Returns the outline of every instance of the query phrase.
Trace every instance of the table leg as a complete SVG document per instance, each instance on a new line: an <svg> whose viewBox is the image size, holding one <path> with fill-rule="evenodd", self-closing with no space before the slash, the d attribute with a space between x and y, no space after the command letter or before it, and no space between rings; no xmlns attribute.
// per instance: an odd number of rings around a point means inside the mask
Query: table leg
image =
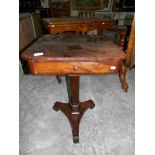
<svg viewBox="0 0 155 155"><path fill-rule="evenodd" d="M89 108L91 108L92 109L95 105L93 101L91 100L86 101L82 102L79 102L79 76L78 76L68 75L70 76L66 76L66 81L68 92L69 102L68 104L59 102L56 102L53 107L54 110L56 111L60 110L65 114L69 121L72 129L73 141L75 143L79 143L79 129L80 121L85 111Z"/></svg>
<svg viewBox="0 0 155 155"><path fill-rule="evenodd" d="M127 31L128 30L120 32L119 33L120 36L119 45L124 52L125 48L126 38Z"/></svg>
<svg viewBox="0 0 155 155"><path fill-rule="evenodd" d="M61 79L60 75L56 75L56 78L59 84L61 83Z"/></svg>
<svg viewBox="0 0 155 155"><path fill-rule="evenodd" d="M121 85L121 87L126 93L128 89L128 85L126 81L126 66L124 62L122 62L120 68L119 73L119 77Z"/></svg>

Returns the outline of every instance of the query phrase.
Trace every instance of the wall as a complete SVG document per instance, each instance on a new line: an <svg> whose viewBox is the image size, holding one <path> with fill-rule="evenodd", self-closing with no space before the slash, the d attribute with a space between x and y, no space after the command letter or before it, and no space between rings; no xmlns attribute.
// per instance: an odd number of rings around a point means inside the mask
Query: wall
<svg viewBox="0 0 155 155"><path fill-rule="evenodd" d="M110 18L118 20L118 25L131 25L132 23L133 18L135 13L133 12L115 12L111 11L113 10L113 0L109 0L110 3L108 4L106 8L99 10L95 11L95 16L97 17L101 17ZM78 11L76 10L71 10L71 16L78 16Z"/></svg>
<svg viewBox="0 0 155 155"><path fill-rule="evenodd" d="M99 11L95 11L95 17L111 18L114 19L118 20L118 25L131 25L133 18L135 13L133 12L116 12L108 11L110 12ZM76 10L71 10L71 16L78 16L78 11Z"/></svg>
<svg viewBox="0 0 155 155"><path fill-rule="evenodd" d="M100 17L113 18L118 20L118 25L131 25L133 17L134 17L134 12L113 12L112 10L113 4L113 0L109 0L110 2L107 8L105 8L101 10L95 11L95 16ZM48 0L40 0L41 2L42 7L47 8L49 7L49 3ZM72 17L77 16L78 16L79 12L76 10L71 10L71 15ZM51 0L55 2L56 1L61 1L59 0ZM67 0L62 0L65 1L69 1Z"/></svg>
<svg viewBox="0 0 155 155"><path fill-rule="evenodd" d="M49 0L40 0L41 4L42 7L45 8L49 8ZM53 2L59 1L61 0L50 0ZM69 1L67 0L62 0L65 1Z"/></svg>

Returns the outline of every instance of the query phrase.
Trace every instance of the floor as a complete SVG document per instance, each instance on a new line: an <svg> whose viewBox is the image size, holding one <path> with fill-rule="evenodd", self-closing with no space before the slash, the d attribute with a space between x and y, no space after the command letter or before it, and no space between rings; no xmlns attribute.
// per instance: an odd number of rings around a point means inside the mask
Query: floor
<svg viewBox="0 0 155 155"><path fill-rule="evenodd" d="M73 144L70 125L67 119L61 111L55 112L52 107L56 101L68 102L65 80L62 76L62 83L58 84L55 76L37 76L25 75L20 82L20 115L20 155L134 155L135 147L135 82L135 70L133 69L127 71L127 81L129 85L129 89L127 93L124 93L120 86L118 75L81 76L80 81L80 102L91 98L95 103L95 109L88 109L81 120L80 129L80 144Z"/></svg>

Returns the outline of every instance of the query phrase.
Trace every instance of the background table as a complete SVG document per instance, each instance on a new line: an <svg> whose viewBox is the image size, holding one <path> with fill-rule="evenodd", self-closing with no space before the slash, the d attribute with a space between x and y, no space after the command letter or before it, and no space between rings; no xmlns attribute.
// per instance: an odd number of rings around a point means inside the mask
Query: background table
<svg viewBox="0 0 155 155"><path fill-rule="evenodd" d="M98 32L98 34L101 34L103 30L104 29L112 27L115 23L116 25L116 21L112 19L108 19L96 17L87 18L75 17L74 18L70 17L68 18L44 18L43 20L44 28L45 26L48 30L49 34L54 34L61 33L67 31L85 32L87 32L96 29Z"/></svg>

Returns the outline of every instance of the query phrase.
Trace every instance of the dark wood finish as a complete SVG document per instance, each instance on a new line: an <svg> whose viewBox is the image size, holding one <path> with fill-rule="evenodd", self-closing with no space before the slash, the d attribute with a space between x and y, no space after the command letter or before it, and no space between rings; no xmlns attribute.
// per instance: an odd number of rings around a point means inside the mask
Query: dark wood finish
<svg viewBox="0 0 155 155"><path fill-rule="evenodd" d="M83 33L96 29L99 31L97 32L101 32L101 30L112 27L115 23L116 25L116 21L111 19L95 18L84 18L77 17L73 18L44 18L43 20L44 26L48 28L49 34L56 34L61 33L66 31L70 31L83 32Z"/></svg>
<svg viewBox="0 0 155 155"><path fill-rule="evenodd" d="M69 103L67 104L59 102L56 102L53 107L53 109L57 111L60 110L65 114L69 121L72 129L73 139L74 143L78 143L79 141L79 129L80 121L85 111L89 108L91 108L92 109L95 105L92 100L90 100L83 102L79 102L79 76L73 75L68 75L70 76L66 76L66 83L68 87L68 91ZM69 81L69 85L68 83Z"/></svg>
<svg viewBox="0 0 155 155"><path fill-rule="evenodd" d="M38 39L33 45L26 49L22 55L22 58L28 61L31 73L34 75L52 75L50 74L59 75L65 75L66 77L67 88L68 90L69 103L67 104L59 102L56 102L53 107L55 111L61 110L66 116L71 124L74 144L79 142L79 127L80 121L85 111L89 108L93 108L95 105L92 100L81 102L79 100L79 76L82 74L89 74L93 75L102 74L119 74L122 89L127 93L128 86L126 80L126 67L124 61L126 60L126 56L124 52L120 49L121 48L106 38L104 37L99 39L95 42L90 42L86 36L76 35L69 36L63 35L47 35ZM42 53L42 56L33 56L37 53Z"/></svg>

